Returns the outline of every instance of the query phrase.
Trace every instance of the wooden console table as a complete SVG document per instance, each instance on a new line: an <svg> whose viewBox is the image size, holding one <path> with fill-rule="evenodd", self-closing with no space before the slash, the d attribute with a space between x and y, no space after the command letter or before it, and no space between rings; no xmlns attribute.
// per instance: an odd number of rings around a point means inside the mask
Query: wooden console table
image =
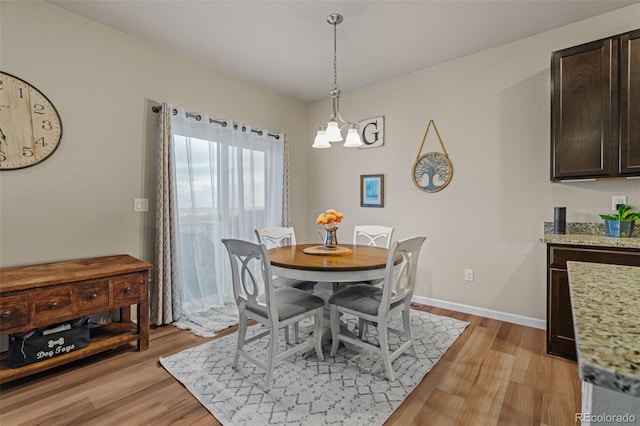
<svg viewBox="0 0 640 426"><path fill-rule="evenodd" d="M92 328L89 346L66 354L17 368L11 368L5 353L0 358L0 383L4 383L129 343L137 341L137 350L147 350L149 343L149 271L152 265L127 255L117 255L32 265L0 268L0 331L2 335L28 330L114 309L120 309L120 321ZM131 321L130 305L137 305L137 324Z"/></svg>

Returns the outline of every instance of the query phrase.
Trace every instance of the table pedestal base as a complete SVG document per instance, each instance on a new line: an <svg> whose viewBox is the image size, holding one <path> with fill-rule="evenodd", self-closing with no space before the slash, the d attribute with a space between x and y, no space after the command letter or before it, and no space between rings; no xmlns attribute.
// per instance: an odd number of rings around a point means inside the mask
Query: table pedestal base
<svg viewBox="0 0 640 426"><path fill-rule="evenodd" d="M322 298L325 302L323 324L323 333L322 342L323 346L332 343L332 339L330 325L330 311L328 303L329 298L338 290L346 284L330 282L318 282L314 288L314 294ZM341 322L340 329L340 333L356 338L358 337L352 333L344 322ZM344 346L353 351L360 351L359 347L343 342L342 343Z"/></svg>

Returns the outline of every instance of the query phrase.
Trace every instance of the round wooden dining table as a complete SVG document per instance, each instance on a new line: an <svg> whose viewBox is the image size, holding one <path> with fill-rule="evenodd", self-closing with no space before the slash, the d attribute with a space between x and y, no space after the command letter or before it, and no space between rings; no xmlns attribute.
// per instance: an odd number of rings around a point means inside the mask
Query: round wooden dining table
<svg viewBox="0 0 640 426"><path fill-rule="evenodd" d="M317 247L317 244L298 244L298 245L278 247L268 251L272 272L276 275L299 280L336 283L359 282L383 278L384 276L388 252L387 248L356 245L340 244L339 247L349 249L353 253L341 255L334 255L329 251L325 254L308 254L303 251L311 247ZM399 255L396 264L402 260Z"/></svg>
<svg viewBox="0 0 640 426"><path fill-rule="evenodd" d="M351 250L351 254L335 255L330 252L326 254L307 254L304 250L313 247L319 247L318 244L300 244L296 245L273 248L268 251L272 273L278 276L292 279L318 282L314 287L314 294L327 301L335 291L345 284L381 279L384 277L388 253L386 248L358 245L340 244L339 247ZM329 326L329 312L328 305L325 306L323 342L328 342L331 338ZM347 328L345 324L341 324L342 333L355 337ZM393 264L397 264L402 261L402 257L398 255ZM355 346L349 344L345 345L353 350L359 350Z"/></svg>

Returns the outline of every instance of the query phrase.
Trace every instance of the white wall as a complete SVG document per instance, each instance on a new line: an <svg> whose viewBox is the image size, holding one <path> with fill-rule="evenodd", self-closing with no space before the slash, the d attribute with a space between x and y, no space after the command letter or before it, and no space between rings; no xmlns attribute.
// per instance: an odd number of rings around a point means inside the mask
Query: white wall
<svg viewBox="0 0 640 426"><path fill-rule="evenodd" d="M385 115L385 147L362 150L339 147L323 150L308 149L311 157L309 235L315 233L312 216L331 207L346 214L338 241L351 241L354 224L376 223L395 226L397 239L419 234L428 236L421 257L416 295L539 319L546 317L546 247L539 242L544 222L553 220L553 206L566 206L568 221L599 222L598 213L608 212L612 195L628 195L628 204L640 207L640 180L553 184L549 180L550 111L550 55L552 51L627 31L639 27L640 3L620 10L354 91L343 93L341 99L342 115L352 121ZM417 189L411 180L411 172L429 119L434 119L454 167L453 178L449 186L439 193L428 194ZM385 174L385 207L381 209L359 207L359 174ZM311 106L311 125L318 125L328 119L330 104L325 100ZM441 150L437 140L430 136L423 152ZM471 284L464 281L463 268L475 269L475 282ZM356 58L342 58L339 65L347 69ZM413 52L417 55L426 55L430 52Z"/></svg>
<svg viewBox="0 0 640 426"><path fill-rule="evenodd" d="M149 44L45 3L37 2L1 2L0 65L2 70L26 80L42 91L57 108L63 122L63 137L58 150L44 162L33 167L0 173L0 265L5 266L120 253L127 253L148 261L153 261L154 213L133 213L133 198L150 198L151 211L154 205L155 141L157 115L149 110L152 104L164 101L192 110L247 123L255 127L286 133L289 137L292 174L297 177L291 181L293 222L303 222L308 215L305 173L307 160L307 113L304 105L280 95L251 86L158 49Z"/></svg>

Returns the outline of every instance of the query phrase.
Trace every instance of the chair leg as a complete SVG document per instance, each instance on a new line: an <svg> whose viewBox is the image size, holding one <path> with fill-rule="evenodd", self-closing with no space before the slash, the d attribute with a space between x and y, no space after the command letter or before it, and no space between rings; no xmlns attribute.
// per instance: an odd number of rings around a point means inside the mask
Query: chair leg
<svg viewBox="0 0 640 426"><path fill-rule="evenodd" d="M293 342L296 346L299 342L299 322L298 324L297 322L292 324L293 338Z"/></svg>
<svg viewBox="0 0 640 426"><path fill-rule="evenodd" d="M244 342L246 338L247 324L247 319L244 312L244 307L240 307L239 324L237 346L237 348L232 365L232 368L236 368L239 358L239 351L243 348Z"/></svg>
<svg viewBox="0 0 640 426"><path fill-rule="evenodd" d="M278 333L273 331L278 329L275 324L271 324L271 331L269 335L269 339L267 361L266 365L267 369L265 379L264 391L267 392L269 391L272 383L273 375L272 375L276 362L278 347Z"/></svg>
<svg viewBox="0 0 640 426"><path fill-rule="evenodd" d="M402 313L405 336L411 343L410 350L412 355L417 358L417 355L413 338L410 319L410 310L409 306L405 306L405 308Z"/></svg>
<svg viewBox="0 0 640 426"><path fill-rule="evenodd" d="M390 360L390 356L389 347L387 326L386 319L378 322L378 338L380 346L381 354L386 373L387 378L390 382L395 380Z"/></svg>
<svg viewBox="0 0 640 426"><path fill-rule="evenodd" d="M340 327L337 306L332 304L330 307L330 326L331 330L332 344L330 354L332 357L336 355L338 349L339 343L339 331Z"/></svg>
<svg viewBox="0 0 640 426"><path fill-rule="evenodd" d="M321 307L316 310L314 321L315 328L314 326L315 347L316 353L319 359L320 360L324 360L324 356L322 348L322 341L323 323L324 309L325 308Z"/></svg>
<svg viewBox="0 0 640 426"><path fill-rule="evenodd" d="M363 318L359 318L358 325L358 336L361 340L366 331L367 323Z"/></svg>
<svg viewBox="0 0 640 426"><path fill-rule="evenodd" d="M289 332L289 328L287 325L286 327L284 327L285 342L288 346L289 345L291 344L290 339Z"/></svg>

